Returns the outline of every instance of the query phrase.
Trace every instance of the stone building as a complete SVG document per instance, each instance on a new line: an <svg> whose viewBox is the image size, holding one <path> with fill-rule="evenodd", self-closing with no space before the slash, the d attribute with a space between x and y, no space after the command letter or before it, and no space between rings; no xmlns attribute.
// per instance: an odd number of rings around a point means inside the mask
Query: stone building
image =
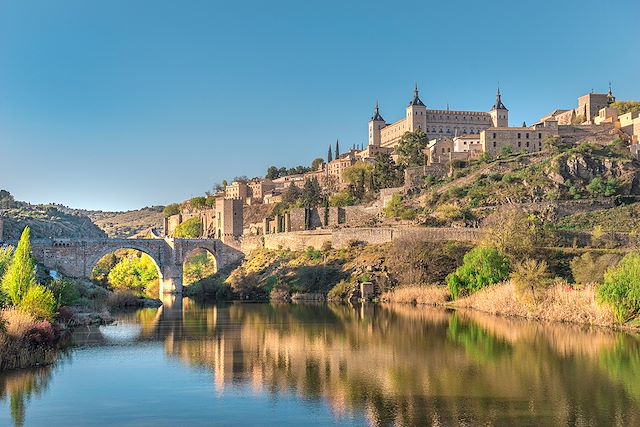
<svg viewBox="0 0 640 427"><path fill-rule="evenodd" d="M184 222L194 218L199 218L202 225L201 237L219 239L226 243L232 244L240 239L243 233L243 211L244 201L240 199L231 199L224 197L217 197L215 201L215 207L210 209L205 209L197 211L186 211L169 217L164 219L164 235L169 237L173 236L177 227Z"/></svg>
<svg viewBox="0 0 640 427"><path fill-rule="evenodd" d="M540 120L542 122L549 120L556 121L558 125L587 124L596 124L596 118L599 114L600 110L607 107L615 101L610 84L609 84L609 90L607 94L591 93L582 96L578 98L578 107L574 109L564 110L560 109L554 111Z"/></svg>
<svg viewBox="0 0 640 427"><path fill-rule="evenodd" d="M256 179L248 182L249 191L252 203L263 203L263 200L266 194L273 192L276 188L276 184L270 180L264 179Z"/></svg>
<svg viewBox="0 0 640 427"><path fill-rule="evenodd" d="M480 137L480 144L483 152L493 157L504 153L505 149L512 153L525 152L531 153L543 150L545 139L550 136L557 136L559 131L557 123L551 120L542 124L538 124L531 127L492 127L481 132Z"/></svg>
<svg viewBox="0 0 640 427"><path fill-rule="evenodd" d="M238 199L244 201L250 196L250 190L249 185L245 182L235 181L225 187L225 198L230 199Z"/></svg>
<svg viewBox="0 0 640 427"><path fill-rule="evenodd" d="M508 111L502 102L499 89L496 95L496 101L489 112L454 111L448 109L442 110L428 109L419 96L417 85L413 97L406 109L405 117L395 123L387 124L380 113L379 106L377 102L368 127L369 145L368 149L371 153L380 147L387 148L395 148L404 133L420 130L426 133L429 140L444 137L453 137L457 135L478 134L483 130L490 127L508 127Z"/></svg>

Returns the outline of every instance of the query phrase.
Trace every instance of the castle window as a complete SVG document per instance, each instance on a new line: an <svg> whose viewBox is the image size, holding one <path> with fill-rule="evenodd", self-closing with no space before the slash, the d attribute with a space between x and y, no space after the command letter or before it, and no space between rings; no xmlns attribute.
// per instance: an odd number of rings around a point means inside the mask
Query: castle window
<svg viewBox="0 0 640 427"><path fill-rule="evenodd" d="M521 133L518 133L517 136L519 140L521 137Z"/></svg>
<svg viewBox="0 0 640 427"><path fill-rule="evenodd" d="M526 142L526 147L529 147L529 141Z"/></svg>
<svg viewBox="0 0 640 427"><path fill-rule="evenodd" d="M517 141L519 142L517 144L519 149L521 146L521 141Z"/></svg>
<svg viewBox="0 0 640 427"><path fill-rule="evenodd" d="M538 139L541 139L542 135L541 133L538 133Z"/></svg>
<svg viewBox="0 0 640 427"><path fill-rule="evenodd" d="M496 138L496 133L493 133L493 138ZM495 146L495 145L494 144L494 146Z"/></svg>
<svg viewBox="0 0 640 427"><path fill-rule="evenodd" d="M493 141L493 147L496 148L496 141Z"/></svg>
<svg viewBox="0 0 640 427"><path fill-rule="evenodd" d="M529 133L526 133L526 139L529 139Z"/></svg>

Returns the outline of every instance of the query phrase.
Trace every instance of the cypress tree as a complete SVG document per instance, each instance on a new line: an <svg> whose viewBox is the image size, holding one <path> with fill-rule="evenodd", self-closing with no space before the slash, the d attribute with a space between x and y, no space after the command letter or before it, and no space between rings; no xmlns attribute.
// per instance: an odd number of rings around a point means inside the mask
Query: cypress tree
<svg viewBox="0 0 640 427"><path fill-rule="evenodd" d="M11 263L2 279L1 286L3 292L7 297L10 304L14 306L18 305L31 287L37 284L35 274L35 264L31 255L30 234L30 227L25 227L13 256Z"/></svg>
<svg viewBox="0 0 640 427"><path fill-rule="evenodd" d="M335 157L337 160L340 156L339 143L338 139L336 142Z"/></svg>

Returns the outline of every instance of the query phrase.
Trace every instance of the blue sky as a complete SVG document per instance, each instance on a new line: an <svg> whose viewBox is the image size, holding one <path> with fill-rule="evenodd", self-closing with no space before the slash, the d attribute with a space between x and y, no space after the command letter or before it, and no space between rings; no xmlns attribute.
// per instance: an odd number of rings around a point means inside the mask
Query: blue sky
<svg viewBox="0 0 640 427"><path fill-rule="evenodd" d="M57 202L81 208L119 210L173 202L204 193L215 182L238 175L261 176L269 165L288 166L310 163L313 158L326 155L328 145L339 138L343 147L366 142L367 122L377 98L387 122L401 118L416 81L427 107L487 111L492 104L498 81L513 124L529 123L555 108L572 108L578 96L591 90L606 91L609 79L619 99L640 99L640 51L637 19L640 13L639 1L458 1L454 2L298 1L245 1L241 2L136 0L14 0L0 0L0 185L20 199L36 203Z"/></svg>

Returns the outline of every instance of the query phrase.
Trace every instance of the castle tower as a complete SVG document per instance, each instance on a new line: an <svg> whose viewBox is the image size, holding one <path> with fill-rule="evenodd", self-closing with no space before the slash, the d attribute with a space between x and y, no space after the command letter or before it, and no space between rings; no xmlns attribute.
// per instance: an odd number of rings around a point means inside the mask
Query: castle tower
<svg viewBox="0 0 640 427"><path fill-rule="evenodd" d="M420 100L418 88L416 83L414 90L414 95L406 110L406 121L409 132L420 130L426 133L427 127L426 122L427 124L426 105Z"/></svg>
<svg viewBox="0 0 640 427"><path fill-rule="evenodd" d="M493 123L493 127L508 127L508 110L502 102L501 99L501 94L498 86L496 97L495 105L491 108L490 113Z"/></svg>
<svg viewBox="0 0 640 427"><path fill-rule="evenodd" d="M369 146L380 146L381 142L381 129L386 126L385 121L380 114L378 102L376 100L376 105L374 110L374 114L371 118L369 122Z"/></svg>

